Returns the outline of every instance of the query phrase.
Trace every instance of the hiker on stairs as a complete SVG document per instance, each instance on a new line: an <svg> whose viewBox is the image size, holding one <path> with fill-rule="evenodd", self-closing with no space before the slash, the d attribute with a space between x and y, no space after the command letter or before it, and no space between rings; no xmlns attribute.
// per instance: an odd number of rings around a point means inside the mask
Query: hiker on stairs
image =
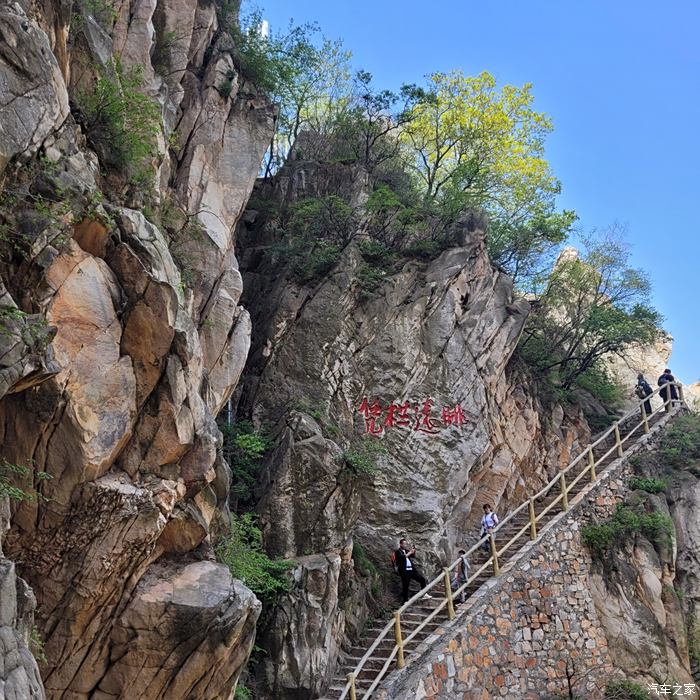
<svg viewBox="0 0 700 700"><path fill-rule="evenodd" d="M636 396L640 399L646 399L643 404L645 415L650 416L652 412L651 401L647 398L654 392L642 373L639 373L637 378L638 380L635 389Z"/></svg>
<svg viewBox="0 0 700 700"><path fill-rule="evenodd" d="M413 559L416 553L415 547L411 548L406 539L402 538L399 543L399 547L395 553L395 557L397 569L402 581L402 603L408 602L409 596L409 586L411 580L416 580L419 584L421 590L426 587L427 583L425 578L417 567ZM425 593L424 598L431 598L433 597Z"/></svg>
<svg viewBox="0 0 700 700"><path fill-rule="evenodd" d="M452 584L452 591L456 590L468 580L470 565L467 559L465 549L460 549L458 553L459 555L459 562L455 571L455 575ZM459 602L462 603L465 601L465 591L462 591L459 597Z"/></svg>
<svg viewBox="0 0 700 700"><path fill-rule="evenodd" d="M497 514L492 510L491 505L487 503L483 507L484 514L481 520L481 531L480 538L481 538L493 531L494 528L498 525L499 521ZM486 552L490 552L490 544L488 540L481 545L481 549Z"/></svg>
<svg viewBox="0 0 700 700"><path fill-rule="evenodd" d="M658 378L657 383L658 386L663 387L659 392L661 397L665 404L666 413L670 411L675 401L678 401L678 394L675 384L668 387L664 386L666 383L675 382L675 379L671 372L671 370L667 368L662 375ZM668 393L670 388L670 402Z"/></svg>

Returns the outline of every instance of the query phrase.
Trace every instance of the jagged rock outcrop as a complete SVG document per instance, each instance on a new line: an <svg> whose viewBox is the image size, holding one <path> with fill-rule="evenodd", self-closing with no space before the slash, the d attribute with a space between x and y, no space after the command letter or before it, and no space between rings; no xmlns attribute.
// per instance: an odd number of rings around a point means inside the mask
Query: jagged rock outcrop
<svg viewBox="0 0 700 700"><path fill-rule="evenodd" d="M3 496L0 500L0 651L2 662L0 666L0 697L39 700L45 697L37 663L29 649L29 642L33 627L33 615L36 601L30 588L16 573L14 564L2 555L2 541L9 527L10 512L9 500Z"/></svg>
<svg viewBox="0 0 700 700"><path fill-rule="evenodd" d="M26 158L32 156L52 132L63 123L68 114L68 95L58 62L52 51L48 37L26 14L20 3L4 0L0 5L0 66L4 66L0 72L0 176L10 160L19 154Z"/></svg>
<svg viewBox="0 0 700 700"><path fill-rule="evenodd" d="M612 663L628 677L655 683L669 678L677 683L692 683L689 671L695 663L696 677L699 670L694 658L697 654L697 620L700 613L700 529L697 515L700 502L700 483L696 464L690 463L670 467L664 463L663 453L653 452L644 458L644 473L664 480L667 489L656 495L639 494L647 500L647 509L672 519L672 533L652 543L645 537L637 536L632 544L621 549L589 576L589 588L607 637Z"/></svg>
<svg viewBox="0 0 700 700"><path fill-rule="evenodd" d="M613 663L630 677L655 679L672 678L682 682L690 682L688 675L688 653L683 613L673 585L675 570L672 562L662 560L651 544L643 540L623 557L616 558L616 572L595 572L590 577L590 591L606 634Z"/></svg>
<svg viewBox="0 0 700 700"><path fill-rule="evenodd" d="M340 647L344 615L338 605L338 590L341 567L341 556L330 553L298 557L292 573L292 585L288 594L281 596L267 625L266 644L267 657L262 662L260 671L263 685L274 698L292 696L310 687L311 693L318 695L326 684L331 680L329 676Z"/></svg>
<svg viewBox="0 0 700 700"><path fill-rule="evenodd" d="M42 497L16 506L5 547L37 594L37 624L45 640L44 682L50 698L229 698L252 647L260 603L212 557L210 534L226 523L230 473L220 454L221 437L213 419L236 385L248 351L251 328L247 311L238 304L242 287L231 233L252 189L273 122L274 109L233 67L230 36L219 30L215 5L193 0L166 0L74 8L53 0L25 12L16 4L0 2L0 166L12 188L12 199L4 199L0 299L3 328L28 342L7 344L1 335L0 375L5 396L0 403L0 457L47 473L52 478L33 483ZM143 91L161 104L163 115L157 173L150 196L155 207L168 201L197 234L178 240L177 263L164 229L148 221L139 209L147 192L125 186L117 172L104 179L104 148L93 154L68 108L99 74L108 74L118 57L125 72L137 65L143 71ZM233 76L230 95L219 93L222 78ZM190 261L185 280L182 260Z"/></svg>
<svg viewBox="0 0 700 700"><path fill-rule="evenodd" d="M637 376L640 372L645 375L648 382L655 388L657 379L668 365L671 356L673 339L670 335L664 333L659 336L653 344L646 346L636 346L628 348L622 356L613 356L606 359L612 375L622 390L624 399L624 407L627 411L638 401L633 393L637 382Z"/></svg>
<svg viewBox="0 0 700 700"><path fill-rule="evenodd" d="M455 233L456 245L428 263L409 259L368 300L362 296L357 276L364 262L361 250L351 242L332 271L313 287L298 285L275 265L275 249L255 225L254 211L245 220L256 232L238 231L243 248L244 298L252 308L254 336L238 409L258 424L271 423L277 444L261 479L259 511L265 526L266 543L272 553L289 558L317 552L340 555L358 535L374 561L385 563L399 536L406 532L417 545L428 574L439 561L453 556L455 546L477 535L481 504L492 501L503 511L540 485L588 439L588 427L577 412L553 406L545 425L539 399L514 365L507 369L529 308L526 302L514 299L510 279L492 267L485 249L483 223L477 216L466 219ZM367 436L382 446L375 474L354 474L343 454L361 448L366 423L359 411L363 397L383 407L376 427L383 427L389 404L409 404L406 425L382 428L380 436ZM282 207L310 195L323 195L312 164L294 160L283 169L270 189L272 201ZM305 693L314 694L328 671L325 667L298 680ZM443 407L453 410L460 405L465 422L448 426L440 415ZM296 641L298 659L310 655L308 634L299 634ZM350 186L338 186L340 166L334 166L334 188L341 187L352 199L362 199ZM278 675L294 675L297 661L284 659ZM358 183L363 177L346 167L345 182ZM432 422L425 422L422 410L429 399ZM322 628L316 642L320 646L328 627Z"/></svg>

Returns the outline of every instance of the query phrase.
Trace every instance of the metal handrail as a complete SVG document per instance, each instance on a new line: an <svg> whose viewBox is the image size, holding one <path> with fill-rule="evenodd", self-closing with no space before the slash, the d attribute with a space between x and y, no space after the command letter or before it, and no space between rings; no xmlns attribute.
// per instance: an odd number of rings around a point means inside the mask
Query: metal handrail
<svg viewBox="0 0 700 700"><path fill-rule="evenodd" d="M534 533L541 519L562 501L566 510L568 492L588 473L596 481L595 469L615 451L622 455L622 445L641 427L647 432L649 419L661 411L671 410L674 401L671 397L670 386L678 387L678 404L686 406L680 382L669 382L659 387L648 396L638 402L637 406L626 413L589 445L538 492L505 517L492 531L478 540L463 556L469 557L487 542L491 542L492 554L466 581L453 592L446 590L444 600L403 640L399 632L400 643L396 643L372 684L362 696L364 700L368 699L384 677L392 662L398 655L401 667L403 663L403 647L412 640L447 606L449 611L452 597L461 595L491 564L498 573L498 560L529 530ZM339 700L345 700L349 693L351 700L356 698L355 680L374 651L396 626L400 624L401 615L441 582L450 583L445 578L446 573L452 572L461 561L461 557L454 561L422 589L400 607L395 616L381 631L348 678ZM498 551L495 546L495 535L508 523L537 500L548 496L555 487L560 487L561 492L532 519L533 510L527 523ZM601 456L588 463L567 486L565 477L586 455L593 455L593 450L614 434L616 443ZM645 413L644 404L665 389L669 389L667 399L649 414ZM622 437L619 431L621 424L636 414L641 407L642 421L638 423Z"/></svg>

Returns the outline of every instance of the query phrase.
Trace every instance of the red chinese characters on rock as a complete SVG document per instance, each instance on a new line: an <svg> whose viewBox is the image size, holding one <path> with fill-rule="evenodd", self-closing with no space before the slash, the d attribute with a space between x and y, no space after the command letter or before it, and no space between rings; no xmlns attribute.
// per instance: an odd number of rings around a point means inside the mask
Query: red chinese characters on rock
<svg viewBox="0 0 700 700"><path fill-rule="evenodd" d="M390 429L397 428L408 428L415 432L419 432L431 435L438 434L442 429L453 425L459 427L466 422L465 414L460 404L453 406L443 406L438 414L434 401L430 398L415 404L408 401L401 403L392 402L384 409L378 399L371 400L364 396L358 410L364 419L365 425L365 433L377 436ZM436 415L441 415L441 420L434 417L434 410Z"/></svg>

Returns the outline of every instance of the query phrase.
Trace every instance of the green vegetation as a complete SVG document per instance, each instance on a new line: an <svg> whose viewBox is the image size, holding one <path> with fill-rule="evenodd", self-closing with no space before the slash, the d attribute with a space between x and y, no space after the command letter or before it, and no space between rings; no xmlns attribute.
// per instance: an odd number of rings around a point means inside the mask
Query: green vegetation
<svg viewBox="0 0 700 700"><path fill-rule="evenodd" d="M264 455L271 445L270 439L266 432L256 430L250 421L240 421L230 424L220 421L219 426L223 436L223 455L230 467L232 474L230 497L231 508L239 510L249 508L253 505L254 496L253 491L261 468Z"/></svg>
<svg viewBox="0 0 700 700"><path fill-rule="evenodd" d="M540 379L566 392L576 388L586 390L611 409L615 408L619 394L608 377L603 357L621 353L630 346L651 344L658 336L661 317L649 304L650 286L648 279L642 272L629 266L630 249L620 240L618 231L611 231L600 239L586 238L584 253L580 256L567 255L560 258L548 278L543 280L537 292L538 302L530 315L518 349L519 355L533 370Z"/></svg>
<svg viewBox="0 0 700 700"><path fill-rule="evenodd" d="M301 284L316 284L334 268L347 245L357 240L364 260L356 274L359 302L370 298L408 259L429 260L460 241L461 229L471 221L481 226L488 219L487 243L491 259L515 278L518 289L537 298L517 352L539 382L563 398L578 402L581 393L598 400L588 416L594 429L610 425L620 404L620 392L609 377L603 358L655 340L662 319L649 303L649 281L643 273L629 265L629 252L616 230L596 239L590 236L580 257L560 256L553 269L552 262L574 229L576 213L556 208L560 185L545 157L545 141L553 127L550 118L535 109L532 85L499 85L489 72L470 77L458 71L432 73L420 84L405 84L395 92L376 87L370 73L360 70L351 75L348 51L322 36L315 25L291 26L281 33L262 38L260 13L253 13L236 26L237 4L220 4L220 22L233 37L235 66L277 103L280 117L264 163L265 176L275 173L293 150L297 159L315 160L327 167L330 180L338 167L355 166L356 176L366 178L370 197L360 205L356 193L339 190L269 212L258 210L258 224L278 241L269 250Z"/></svg>
<svg viewBox="0 0 700 700"><path fill-rule="evenodd" d="M608 700L647 700L651 697L648 691L641 685L635 682L627 680L614 680L607 683L604 697Z"/></svg>
<svg viewBox="0 0 700 700"><path fill-rule="evenodd" d="M252 700L253 696L252 692L247 686L243 684L239 681L234 694L234 700Z"/></svg>
<svg viewBox="0 0 700 700"><path fill-rule="evenodd" d="M666 466L680 468L700 460L700 415L693 413L678 416L664 432L660 440L658 453L661 462Z"/></svg>
<svg viewBox="0 0 700 700"><path fill-rule="evenodd" d="M662 492L669 486L665 480L652 477L645 477L633 476L630 480L629 485L631 489L644 491L648 493L654 494Z"/></svg>
<svg viewBox="0 0 700 700"><path fill-rule="evenodd" d="M253 514L247 513L240 515L233 515L229 533L221 538L216 546L218 560L227 565L233 576L250 588L266 607L271 606L279 595L289 590L288 570L294 565L290 562L283 560L273 560L264 551L262 545L262 534L256 523Z"/></svg>
<svg viewBox="0 0 700 700"><path fill-rule="evenodd" d="M44 496L34 489L32 485L34 476L39 481L44 481L52 478L50 474L42 471L35 472L29 466L12 463L4 459L0 459L0 497L8 497L17 502L26 501L48 500Z"/></svg>
<svg viewBox="0 0 700 700"><path fill-rule="evenodd" d="M593 523L583 526L581 533L583 543L591 550L592 554L602 559L612 551L622 546L638 535L643 535L653 543L666 544L671 541L673 529L672 521L668 516L657 512L646 512L643 507L643 502L635 504L618 504L612 517L602 523Z"/></svg>
<svg viewBox="0 0 700 700"><path fill-rule="evenodd" d="M381 575L378 569L368 557L364 548L359 541L355 539L353 545L352 557L355 564L355 570L362 576L371 578L370 590L373 596L378 597L381 593Z"/></svg>
<svg viewBox="0 0 700 700"><path fill-rule="evenodd" d="M36 625L33 625L30 633L29 644L29 648L32 654L39 664L46 663L47 659L44 649L44 641Z"/></svg>
<svg viewBox="0 0 700 700"><path fill-rule="evenodd" d="M343 458L349 472L356 476L371 476L377 473L378 468L377 463L379 456L387 453L386 449L379 439L369 436L365 436L357 440L352 444L351 449L343 453Z"/></svg>
<svg viewBox="0 0 700 700"><path fill-rule="evenodd" d="M111 70L102 70L94 86L77 94L77 105L82 125L91 144L97 151L103 163L125 174L126 178L134 184L148 185L153 173L153 160L157 153L156 140L161 128L160 108L156 102L140 91L143 81L141 67L125 72L117 60Z"/></svg>

